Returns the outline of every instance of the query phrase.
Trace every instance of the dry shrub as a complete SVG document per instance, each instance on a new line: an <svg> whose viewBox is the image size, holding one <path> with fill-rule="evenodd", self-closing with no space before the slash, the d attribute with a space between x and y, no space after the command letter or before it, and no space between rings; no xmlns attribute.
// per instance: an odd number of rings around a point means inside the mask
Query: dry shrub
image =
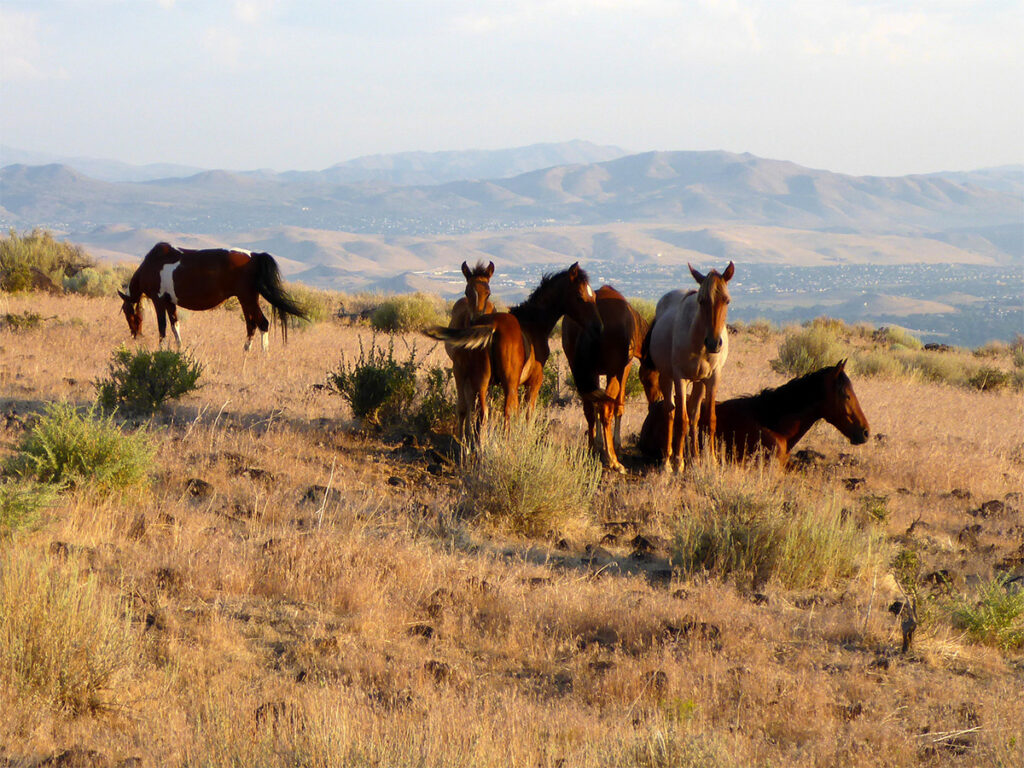
<svg viewBox="0 0 1024 768"><path fill-rule="evenodd" d="M878 548L877 535L843 512L838 497L815 495L788 479L775 480L756 471L721 470L711 464L697 464L695 483L695 495L685 505L676 535L676 553L685 571L706 571L722 579L731 575L756 587L773 580L790 589L825 587L849 580L870 563Z"/></svg>
<svg viewBox="0 0 1024 768"><path fill-rule="evenodd" d="M836 364L840 360L848 355L846 349L840 340L839 331L831 324L825 322L815 323L797 332L788 334L778 348L778 357L769 363L776 372L786 375L801 376L827 366Z"/></svg>
<svg viewBox="0 0 1024 768"><path fill-rule="evenodd" d="M371 314L371 326L376 330L388 332L406 332L419 330L431 325L445 324L447 320L447 313L443 300L436 296L417 292L410 295L396 296L382 302Z"/></svg>
<svg viewBox="0 0 1024 768"><path fill-rule="evenodd" d="M530 536L548 535L584 521L601 477L601 467L596 458L583 445L567 446L549 435L546 424L537 416L525 416L513 420L508 429L493 427L483 438L465 471L462 509L472 516L478 516L514 533Z"/></svg>
<svg viewBox="0 0 1024 768"><path fill-rule="evenodd" d="M135 661L135 634L122 599L104 594L95 575L83 573L74 563L62 564L28 550L10 548L0 556L0 676L4 683L28 698L39 700L52 709L74 714L93 713L118 706L122 692L119 681L129 673Z"/></svg>

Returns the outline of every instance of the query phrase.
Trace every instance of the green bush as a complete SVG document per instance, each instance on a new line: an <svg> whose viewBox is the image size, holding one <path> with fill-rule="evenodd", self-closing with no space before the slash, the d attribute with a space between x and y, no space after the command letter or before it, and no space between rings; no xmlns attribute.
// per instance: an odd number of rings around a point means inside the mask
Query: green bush
<svg viewBox="0 0 1024 768"><path fill-rule="evenodd" d="M82 412L65 401L48 405L38 423L23 437L16 454L7 462L8 471L19 477L57 485L82 486L102 492L110 492L144 484L152 465L153 449L144 433L125 434L109 417L97 412L96 406Z"/></svg>
<svg viewBox="0 0 1024 768"><path fill-rule="evenodd" d="M707 572L719 578L733 577L757 587L773 579L791 589L828 586L834 582L849 580L865 566L875 551L875 534L844 513L837 497L823 498L802 491L795 485L781 486L751 473L724 472L715 466L696 464L695 495L684 506L675 537L677 559L685 572Z"/></svg>
<svg viewBox="0 0 1024 768"><path fill-rule="evenodd" d="M6 313L0 316L0 328L8 329L12 331L18 331L33 330L41 326L44 319L42 315L29 311L22 313Z"/></svg>
<svg viewBox="0 0 1024 768"><path fill-rule="evenodd" d="M449 318L443 301L438 297L418 292L410 295L395 296L382 302L372 313L370 318L372 327L376 330L387 332L403 332L416 331L431 325L445 325Z"/></svg>
<svg viewBox="0 0 1024 768"><path fill-rule="evenodd" d="M907 330L898 326L889 326L878 329L873 335L873 340L891 349L903 349L918 350L922 349L923 345L921 341Z"/></svg>
<svg viewBox="0 0 1024 768"><path fill-rule="evenodd" d="M455 426L456 414L456 395L453 376L451 368L446 366L431 366L427 371L414 418L415 426L421 431L452 432Z"/></svg>
<svg viewBox="0 0 1024 768"><path fill-rule="evenodd" d="M979 586L978 599L973 602L962 597L950 606L951 615L955 625L966 631L971 639L979 643L996 646L1005 650L1024 647L1024 591L1009 589L1005 578L998 577Z"/></svg>
<svg viewBox="0 0 1024 768"><path fill-rule="evenodd" d="M123 407L142 414L152 414L159 410L167 401L178 398L198 388L198 380L202 372L202 365L186 353L169 350L148 351L140 350L133 352L122 346L114 354L109 367L109 377L95 382L99 403L108 410Z"/></svg>
<svg viewBox="0 0 1024 768"><path fill-rule="evenodd" d="M601 464L583 444L568 446L550 436L546 427L537 416L515 418L507 430L495 424L486 431L464 471L464 491L460 506L466 515L483 519L513 533L530 536L545 536L562 532L569 526L581 523L587 516L601 477Z"/></svg>
<svg viewBox="0 0 1024 768"><path fill-rule="evenodd" d="M851 367L856 374L865 376L887 378L899 378L908 375L910 370L902 358L895 355L891 351L873 350L857 353L853 359L853 363Z"/></svg>
<svg viewBox="0 0 1024 768"><path fill-rule="evenodd" d="M328 292L314 289L295 283L291 283L288 290L291 296L306 315L302 318L294 318L295 327L302 328L323 322L331 317L333 313L332 306L332 295Z"/></svg>
<svg viewBox="0 0 1024 768"><path fill-rule="evenodd" d="M1012 374L997 368L983 365L967 377L966 384L971 388L986 392L1004 391L1014 386L1014 378Z"/></svg>
<svg viewBox="0 0 1024 768"><path fill-rule="evenodd" d="M417 389L415 347L411 349L409 358L401 363L394 358L394 340L390 339L387 348L377 346L375 336L371 341L369 350L365 349L361 337L359 357L351 366L343 358L337 371L328 374L328 385L349 404L355 417L370 425L381 426L398 422L407 416L415 398Z"/></svg>
<svg viewBox="0 0 1024 768"><path fill-rule="evenodd" d="M64 279L76 274L86 268L96 267L93 259L79 246L57 241L48 231L37 229L21 236L12 228L6 237L0 238L0 289L10 292L30 291L37 285L37 275L41 275L46 281L60 287Z"/></svg>
<svg viewBox="0 0 1024 768"><path fill-rule="evenodd" d="M780 345L778 351L778 357L770 362L772 369L781 374L793 376L801 376L829 365L834 365L841 359L847 357L847 350L840 340L839 331L827 318L818 318L820 320L799 331L789 333Z"/></svg>
<svg viewBox="0 0 1024 768"><path fill-rule="evenodd" d="M38 520L42 510L53 503L58 492L54 486L28 481L8 480L0 483L0 540L19 530L33 527Z"/></svg>
<svg viewBox="0 0 1024 768"><path fill-rule="evenodd" d="M135 635L124 599L105 594L96 575L86 573L72 564L64 565L19 548L8 548L0 557L0 678L25 699L74 716L112 710L124 705L126 687L120 681L130 675L130 669L135 660Z"/></svg>
<svg viewBox="0 0 1024 768"><path fill-rule="evenodd" d="M123 284L124 280L118 272L112 269L99 269L91 267L87 267L74 274L63 279L63 288L67 292L93 297L101 297L114 296Z"/></svg>

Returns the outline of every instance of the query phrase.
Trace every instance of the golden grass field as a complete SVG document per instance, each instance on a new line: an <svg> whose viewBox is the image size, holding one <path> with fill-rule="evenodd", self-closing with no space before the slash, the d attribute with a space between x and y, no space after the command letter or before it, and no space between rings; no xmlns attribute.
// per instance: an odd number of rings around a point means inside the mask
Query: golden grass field
<svg viewBox="0 0 1024 768"><path fill-rule="evenodd" d="M873 433L868 445L854 446L822 422L800 444L826 457L805 472L696 463L680 477L636 469L624 477L605 472L589 515L555 536L525 539L455 514L461 490L460 466L435 460L427 441L359 430L341 398L318 386L370 330L329 321L271 340L270 354L241 355L245 328L239 312L188 313L181 324L184 344L205 366L202 388L171 406L148 427L156 452L154 476L146 488L107 498L82 489L63 492L37 527L0 540L0 580L8 591L60 573L80 599L0 633L8 638L92 631L111 665L94 707L76 713L50 703L14 678L0 657L0 765L175 766L897 766L1024 765L1024 652L976 643L942 617L921 626L908 653L900 656L901 627L887 607L900 596L889 565L900 547L919 552L925 573L947 568L963 595L1001 563L1020 576L1024 548L1024 403L1019 392L980 393L922 381L851 377ZM875 551L855 576L802 590L671 570L672 538L702 485L775 488L859 510L868 496L887 497ZM89 404L117 345L131 343L116 299L0 294L0 313L36 312L47 318L37 330L0 330L0 462L14 452L32 415L50 400ZM720 397L755 391L784 381L768 367L781 335L734 334ZM577 404L545 411L561 440L583 443L583 414ZM647 411L644 402L629 401L623 429L626 452ZM986 500L1004 501L1004 511L984 518L968 514ZM435 363L448 359L426 339L408 336ZM156 346L155 320L149 311L141 345ZM651 553L633 552L636 533L652 542Z"/></svg>

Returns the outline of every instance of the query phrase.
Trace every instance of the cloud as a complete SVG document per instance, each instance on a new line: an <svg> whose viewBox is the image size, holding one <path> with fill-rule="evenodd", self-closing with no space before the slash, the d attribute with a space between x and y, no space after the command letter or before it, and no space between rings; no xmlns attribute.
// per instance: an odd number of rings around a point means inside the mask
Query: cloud
<svg viewBox="0 0 1024 768"><path fill-rule="evenodd" d="M275 4L275 0L234 0L234 14L240 21L250 24L256 24L273 11Z"/></svg>

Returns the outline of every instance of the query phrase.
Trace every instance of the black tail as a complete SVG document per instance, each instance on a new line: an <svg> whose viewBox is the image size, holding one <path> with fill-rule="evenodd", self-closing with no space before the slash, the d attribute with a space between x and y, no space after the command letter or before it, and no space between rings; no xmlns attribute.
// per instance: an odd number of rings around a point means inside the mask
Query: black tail
<svg viewBox="0 0 1024 768"><path fill-rule="evenodd" d="M289 315L302 319L307 319L307 313L284 289L279 268L271 255L267 253L254 253L251 258L256 268L256 287L258 292L272 307L272 313L280 323L284 340L287 341L287 319Z"/></svg>

